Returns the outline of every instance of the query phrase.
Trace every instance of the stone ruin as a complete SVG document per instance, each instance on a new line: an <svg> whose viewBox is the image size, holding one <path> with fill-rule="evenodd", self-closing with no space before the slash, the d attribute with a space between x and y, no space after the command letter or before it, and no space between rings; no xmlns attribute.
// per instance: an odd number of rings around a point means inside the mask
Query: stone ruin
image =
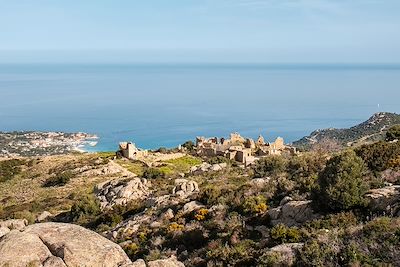
<svg viewBox="0 0 400 267"><path fill-rule="evenodd" d="M139 160L142 159L148 155L148 151L137 148L135 144L131 142L123 142L119 143L119 149L116 154L126 158L135 160Z"/></svg>
<svg viewBox="0 0 400 267"><path fill-rule="evenodd" d="M296 148L286 145L285 144L283 138L279 137L273 142L269 143L265 142L264 138L260 135L256 141L250 138L244 138L238 133L232 133L229 139L213 137L212 138L198 137L196 139L196 144L197 154L200 156L210 157L217 156L222 156L241 163L247 165L251 164L260 157L271 155L280 155L285 152L293 154L296 153Z"/></svg>

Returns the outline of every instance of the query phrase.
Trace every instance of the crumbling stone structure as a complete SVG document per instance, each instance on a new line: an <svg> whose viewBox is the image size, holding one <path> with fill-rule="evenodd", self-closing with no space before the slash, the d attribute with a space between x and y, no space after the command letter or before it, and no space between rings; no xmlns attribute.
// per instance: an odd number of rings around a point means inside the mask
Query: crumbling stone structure
<svg viewBox="0 0 400 267"><path fill-rule="evenodd" d="M130 159L135 159L133 160L142 159L144 156L145 158L148 154L148 151L137 148L135 144L130 142L123 142L119 143L119 151L116 153L123 157Z"/></svg>
<svg viewBox="0 0 400 267"><path fill-rule="evenodd" d="M223 156L229 159L234 160L243 164L248 165L252 163L260 157L271 155L281 155L283 152L296 153L295 148L285 145L283 138L279 137L272 143L266 143L262 135L259 136L256 142L250 138L244 138L238 133L232 133L229 139L213 137L212 138L198 137L196 139L196 144L197 154L200 156L210 157L215 156Z"/></svg>

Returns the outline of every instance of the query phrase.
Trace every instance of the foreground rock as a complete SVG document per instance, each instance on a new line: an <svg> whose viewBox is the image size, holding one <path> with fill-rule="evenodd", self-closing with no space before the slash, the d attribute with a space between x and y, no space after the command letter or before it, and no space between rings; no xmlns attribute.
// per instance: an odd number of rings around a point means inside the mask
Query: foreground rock
<svg viewBox="0 0 400 267"><path fill-rule="evenodd" d="M74 267L78 266L87 267L146 267L145 261L140 259L132 263L120 246L94 232L73 224L57 223L40 223L28 226L18 230L14 229L12 230L2 225L0 229L7 229L6 233L0 240L0 266L24 267L29 266L58 267ZM147 266L152 267L184 267L183 263L179 262L174 256L167 259L152 261L148 262ZM15 223L15 219L10 221L0 222L0 224L11 226Z"/></svg>
<svg viewBox="0 0 400 267"><path fill-rule="evenodd" d="M95 189L96 195L99 199L101 204L102 209L110 208L115 205L126 205L130 201L138 199L142 199L149 195L150 191L149 188L150 184L147 179L141 178L130 178L126 179L116 179L97 185Z"/></svg>
<svg viewBox="0 0 400 267"><path fill-rule="evenodd" d="M268 214L270 218L272 225L283 224L287 226L295 226L300 225L306 222L315 219L320 215L314 213L311 205L313 201L288 201L286 200L281 203L282 205L276 208L274 208L268 211Z"/></svg>
<svg viewBox="0 0 400 267"><path fill-rule="evenodd" d="M394 215L400 213L399 201L400 199L400 185L392 185L394 186L389 186L377 189L373 189L369 191L366 195L366 197L369 201L369 207L372 211L385 212L391 215Z"/></svg>
<svg viewBox="0 0 400 267"><path fill-rule="evenodd" d="M55 223L40 223L25 227L23 230L12 230L0 240L0 266L43 266L108 266L120 266L132 263L120 246L114 243L94 232L73 224Z"/></svg>

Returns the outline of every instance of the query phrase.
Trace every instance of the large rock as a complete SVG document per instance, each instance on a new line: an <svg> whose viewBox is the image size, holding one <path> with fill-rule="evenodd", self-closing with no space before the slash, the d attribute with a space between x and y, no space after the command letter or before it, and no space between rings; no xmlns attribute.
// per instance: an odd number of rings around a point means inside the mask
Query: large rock
<svg viewBox="0 0 400 267"><path fill-rule="evenodd" d="M374 211L386 212L392 215L398 213L400 209L398 203L400 199L400 185L392 185L394 186L389 186L377 189L373 189L368 192L365 196L369 201L369 208Z"/></svg>
<svg viewBox="0 0 400 267"><path fill-rule="evenodd" d="M185 204L182 209L182 214L187 214L191 212L205 207L203 204L197 201L192 201Z"/></svg>
<svg viewBox="0 0 400 267"><path fill-rule="evenodd" d="M175 186L173 189L172 194L173 194L181 198L186 198L191 195L195 193L199 192L199 187L197 183L197 182L184 179L176 179L175 182Z"/></svg>
<svg viewBox="0 0 400 267"><path fill-rule="evenodd" d="M53 214L49 213L51 212L45 211L43 212L39 215L38 216L36 220L38 222L43 222L47 220L53 216Z"/></svg>
<svg viewBox="0 0 400 267"><path fill-rule="evenodd" d="M293 226L300 225L306 222L318 217L318 215L314 213L311 205L312 201L289 201L283 205L276 208L270 209L268 212L272 225L275 225L281 223L287 226Z"/></svg>
<svg viewBox="0 0 400 267"><path fill-rule="evenodd" d="M110 176L117 175L117 174L122 176L131 178L132 177L136 177L137 175L129 171L123 167L113 161L109 161L106 165L96 169L91 169L86 171L82 173L82 175L87 176Z"/></svg>
<svg viewBox="0 0 400 267"><path fill-rule="evenodd" d="M130 201L138 199L142 199L149 195L150 191L149 189L150 183L147 179L141 178L134 178L130 179L116 179L97 185L95 189L96 195L99 199L101 204L102 209L110 208L115 205L126 205Z"/></svg>
<svg viewBox="0 0 400 267"><path fill-rule="evenodd" d="M174 256L169 257L171 258L158 260L148 262L148 267L185 267L183 263L178 261Z"/></svg>
<svg viewBox="0 0 400 267"><path fill-rule="evenodd" d="M0 266L26 266L30 264L37 264L40 266L80 266L94 267L98 266L107 267L121 266L131 264L131 262L121 247L96 233L79 226L71 224L57 223L40 223L25 227L22 231L14 230L5 235L0 241Z"/></svg>

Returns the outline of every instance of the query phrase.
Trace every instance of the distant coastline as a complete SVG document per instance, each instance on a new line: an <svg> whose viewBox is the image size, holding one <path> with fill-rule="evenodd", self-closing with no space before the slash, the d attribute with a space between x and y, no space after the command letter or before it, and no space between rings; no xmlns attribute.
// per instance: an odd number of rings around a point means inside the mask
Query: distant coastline
<svg viewBox="0 0 400 267"><path fill-rule="evenodd" d="M97 145L97 141L99 138L97 135L80 132L75 133L55 132L27 131L0 132L0 156L3 157L28 156L43 156L69 153L73 151L80 152L86 152L88 146L93 147Z"/></svg>

